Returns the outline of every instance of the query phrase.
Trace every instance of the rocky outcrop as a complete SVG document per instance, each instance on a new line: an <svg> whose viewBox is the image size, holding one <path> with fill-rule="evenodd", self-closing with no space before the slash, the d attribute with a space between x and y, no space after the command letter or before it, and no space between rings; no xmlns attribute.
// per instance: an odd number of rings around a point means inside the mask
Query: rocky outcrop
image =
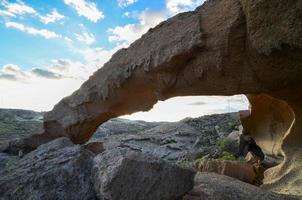
<svg viewBox="0 0 302 200"><path fill-rule="evenodd" d="M302 151L301 145L302 117L302 94L301 90L302 78L302 1L296 0L291 1L281 0L209 0L201 7L192 12L183 13L171 18L152 29L126 49L122 49L112 56L110 61L95 73L76 91L72 95L61 100L52 111L46 113L44 123L44 134L28 140L27 144L35 147L42 143L57 137L64 136L68 137L75 143L85 143L92 135L100 124L114 117L135 112L149 110L159 100L164 100L175 96L198 95L224 95L247 94L251 102L251 115L253 127L269 127L277 133L264 133L262 129L248 127L256 141L269 140L261 142L261 146L271 153L283 155L284 159L283 163L270 171L271 176L267 182L281 192L292 192L296 194L301 194L301 176L296 180L296 170L301 170L302 163L299 158ZM271 97L278 103L271 107L263 107L269 102ZM257 100L263 93L268 101L262 102ZM255 113L264 113L269 120L262 121L263 117ZM287 189L280 191L280 186Z"/></svg>
<svg viewBox="0 0 302 200"><path fill-rule="evenodd" d="M195 185L193 190L189 194L185 196L182 200L241 200L245 199L252 200L298 200L298 198L282 195L267 191L255 186L245 183L233 178L226 176L210 173L198 172L195 178Z"/></svg>
<svg viewBox="0 0 302 200"><path fill-rule="evenodd" d="M95 184L95 188L97 195L100 200L149 200L159 199L164 200L175 200L182 196L193 188L193 183L195 172L180 167L153 157L149 155L123 149L114 149L100 154L94 159L93 174Z"/></svg>
<svg viewBox="0 0 302 200"><path fill-rule="evenodd" d="M93 162L93 154L78 145L74 145L68 138L59 138L49 143L42 145L37 149L28 154L24 157L16 162L8 163L3 170L0 170L0 199L31 199L35 200L46 199L61 199L72 200L76 199L81 200L91 200L95 199L95 195L93 187L93 183L90 175Z"/></svg>
<svg viewBox="0 0 302 200"><path fill-rule="evenodd" d="M240 121L238 113L229 113L227 114L219 114L207 116L203 116L198 118L187 118L177 122L165 122L157 123L157 126L153 127L155 123L140 122L125 120L111 120L101 125L89 142L98 141L103 142L105 149L112 149L118 147L122 147L139 151L143 153L150 154L158 158L170 161L189 160L193 160L208 155L211 157L219 157L222 152L219 151L219 142L226 138L232 131L239 131ZM140 128L142 124L145 124L144 131ZM134 129L138 126L138 130Z"/></svg>

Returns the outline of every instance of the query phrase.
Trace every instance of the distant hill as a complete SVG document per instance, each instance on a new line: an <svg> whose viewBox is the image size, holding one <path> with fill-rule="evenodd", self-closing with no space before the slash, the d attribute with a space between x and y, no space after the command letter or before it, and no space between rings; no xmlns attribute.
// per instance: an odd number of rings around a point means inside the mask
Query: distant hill
<svg viewBox="0 0 302 200"><path fill-rule="evenodd" d="M6 141L11 139L20 138L32 133L38 132L42 129L43 119L43 113L41 112L36 112L28 110L12 109L0 109L0 144Z"/></svg>

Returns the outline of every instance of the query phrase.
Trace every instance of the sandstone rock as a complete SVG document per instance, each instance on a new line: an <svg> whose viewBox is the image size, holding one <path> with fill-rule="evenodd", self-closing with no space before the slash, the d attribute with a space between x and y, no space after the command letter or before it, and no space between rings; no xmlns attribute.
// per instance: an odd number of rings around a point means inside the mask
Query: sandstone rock
<svg viewBox="0 0 302 200"><path fill-rule="evenodd" d="M171 200L176 199L192 189L193 185L193 181L195 173L191 170L182 168L155 158L151 156L137 152L124 149L114 149L100 154L94 158L93 175L95 184L95 188L98 198L102 200L151 200L159 199L162 200Z"/></svg>
<svg viewBox="0 0 302 200"><path fill-rule="evenodd" d="M84 145L82 145L84 148L90 151L96 155L101 153L106 150L105 149L102 142L90 142Z"/></svg>
<svg viewBox="0 0 302 200"><path fill-rule="evenodd" d="M235 178L242 181L247 183L254 184L254 182L257 176L252 165L245 162L237 161L233 161L213 160L209 160L204 162L201 169L199 169L203 172L213 172L219 174L224 175Z"/></svg>
<svg viewBox="0 0 302 200"><path fill-rule="evenodd" d="M37 149L28 154L18 161L13 163L9 166L6 166L5 170L0 170L0 199L30 199L37 200L44 199L73 200L77 199L80 200L85 199L90 200L95 199L95 194L93 188L91 177L91 171L93 154L77 145L72 144L68 138L60 138L49 143L42 145Z"/></svg>
<svg viewBox="0 0 302 200"><path fill-rule="evenodd" d="M245 161L250 164L260 163L261 159L256 155L251 152L250 153L249 151L245 157Z"/></svg>
<svg viewBox="0 0 302 200"><path fill-rule="evenodd" d="M216 174L212 173L203 173L198 172L195 178L195 185L193 190L187 195L182 199L185 200L244 200L299 200L296 198L284 195L277 194L240 181L236 179L226 176Z"/></svg>

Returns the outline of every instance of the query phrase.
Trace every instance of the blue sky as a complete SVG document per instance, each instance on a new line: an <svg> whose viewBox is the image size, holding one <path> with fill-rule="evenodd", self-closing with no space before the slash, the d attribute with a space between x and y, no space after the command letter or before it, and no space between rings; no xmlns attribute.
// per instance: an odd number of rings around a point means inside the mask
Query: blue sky
<svg viewBox="0 0 302 200"><path fill-rule="evenodd" d="M104 65L118 49L129 46L133 41L139 38L150 28L155 26L162 21L180 12L193 10L204 2L203 0L87 0L0 0L0 107L7 108L16 108L31 109L39 111L48 111L62 98L70 94L75 90L95 71ZM154 121L160 118L161 112L170 113L163 120L177 120L183 116L168 117L173 114L169 112L182 103L188 105L196 105L194 102L206 101L208 104L198 104L202 110L212 110L200 114L215 112L224 110L229 112L228 99L218 96L220 103L222 98L226 104L221 103L223 108L215 108L209 104L215 100L210 100L205 97L201 99L197 97L189 97L185 99L170 100L169 106L160 103L149 117L141 113L127 117L135 119L139 118ZM195 106L187 106L187 116L197 115ZM242 107L235 105L233 110ZM244 99L240 102L245 102L244 98L234 97Z"/></svg>
<svg viewBox="0 0 302 200"><path fill-rule="evenodd" d="M0 8L3 12L0 15L0 32L1 36L0 40L1 44L0 51L1 51L0 66L10 63L16 64L23 69L29 69L35 67L44 68L52 59L65 58L84 62L84 58L77 50L85 47L110 49L115 47L116 42L110 42L108 38L112 34L107 30L112 29L118 26L124 26L128 24L139 24L138 14L145 12L164 12L165 8L165 1L161 0L153 1L139 1L119 6L119 1L110 0L92 1L74 1L74 4L67 0L28 0L26 1L2 1ZM26 27L31 27L39 30L44 29L59 35L59 37L50 38L46 38L40 35L33 35L12 27L6 27L11 22L24 25ZM91 9L95 14L85 16L80 14L74 5L76 4L86 3L87 7L91 4L96 10ZM55 10L61 17L59 17L53 22L44 23L41 18L51 14ZM95 40L94 42L84 41L78 41L77 36L88 32L90 38ZM65 40L65 37L71 38L72 42ZM83 8L83 12L87 12L88 9ZM129 12L129 17L124 14ZM13 10L13 6L18 7Z"/></svg>

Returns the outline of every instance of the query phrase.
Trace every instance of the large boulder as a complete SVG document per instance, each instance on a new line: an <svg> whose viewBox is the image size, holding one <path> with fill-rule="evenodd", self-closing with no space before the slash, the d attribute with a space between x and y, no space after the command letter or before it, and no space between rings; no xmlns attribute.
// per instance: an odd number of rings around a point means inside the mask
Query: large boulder
<svg viewBox="0 0 302 200"><path fill-rule="evenodd" d="M59 138L49 143L42 145L34 151L28 154L18 161L5 166L5 169L0 171L0 199L27 199L38 200L42 199L49 200L53 199L64 200L90 200L95 199L95 195L91 177L91 169L93 161L93 154L78 145L74 145L68 138Z"/></svg>
<svg viewBox="0 0 302 200"><path fill-rule="evenodd" d="M191 170L183 168L158 159L151 156L130 150L115 148L117 149L110 150L96 156L94 160L94 164L92 173L94 178L95 186L95 190L99 199L102 200L155 200L155 199L162 200L175 200L182 196L193 188L193 181L195 173Z"/></svg>
<svg viewBox="0 0 302 200"><path fill-rule="evenodd" d="M182 200L246 200L299 200L296 198L267 191L255 186L245 183L233 178L227 176L210 173L198 172L195 178L195 185L193 190L187 195Z"/></svg>

